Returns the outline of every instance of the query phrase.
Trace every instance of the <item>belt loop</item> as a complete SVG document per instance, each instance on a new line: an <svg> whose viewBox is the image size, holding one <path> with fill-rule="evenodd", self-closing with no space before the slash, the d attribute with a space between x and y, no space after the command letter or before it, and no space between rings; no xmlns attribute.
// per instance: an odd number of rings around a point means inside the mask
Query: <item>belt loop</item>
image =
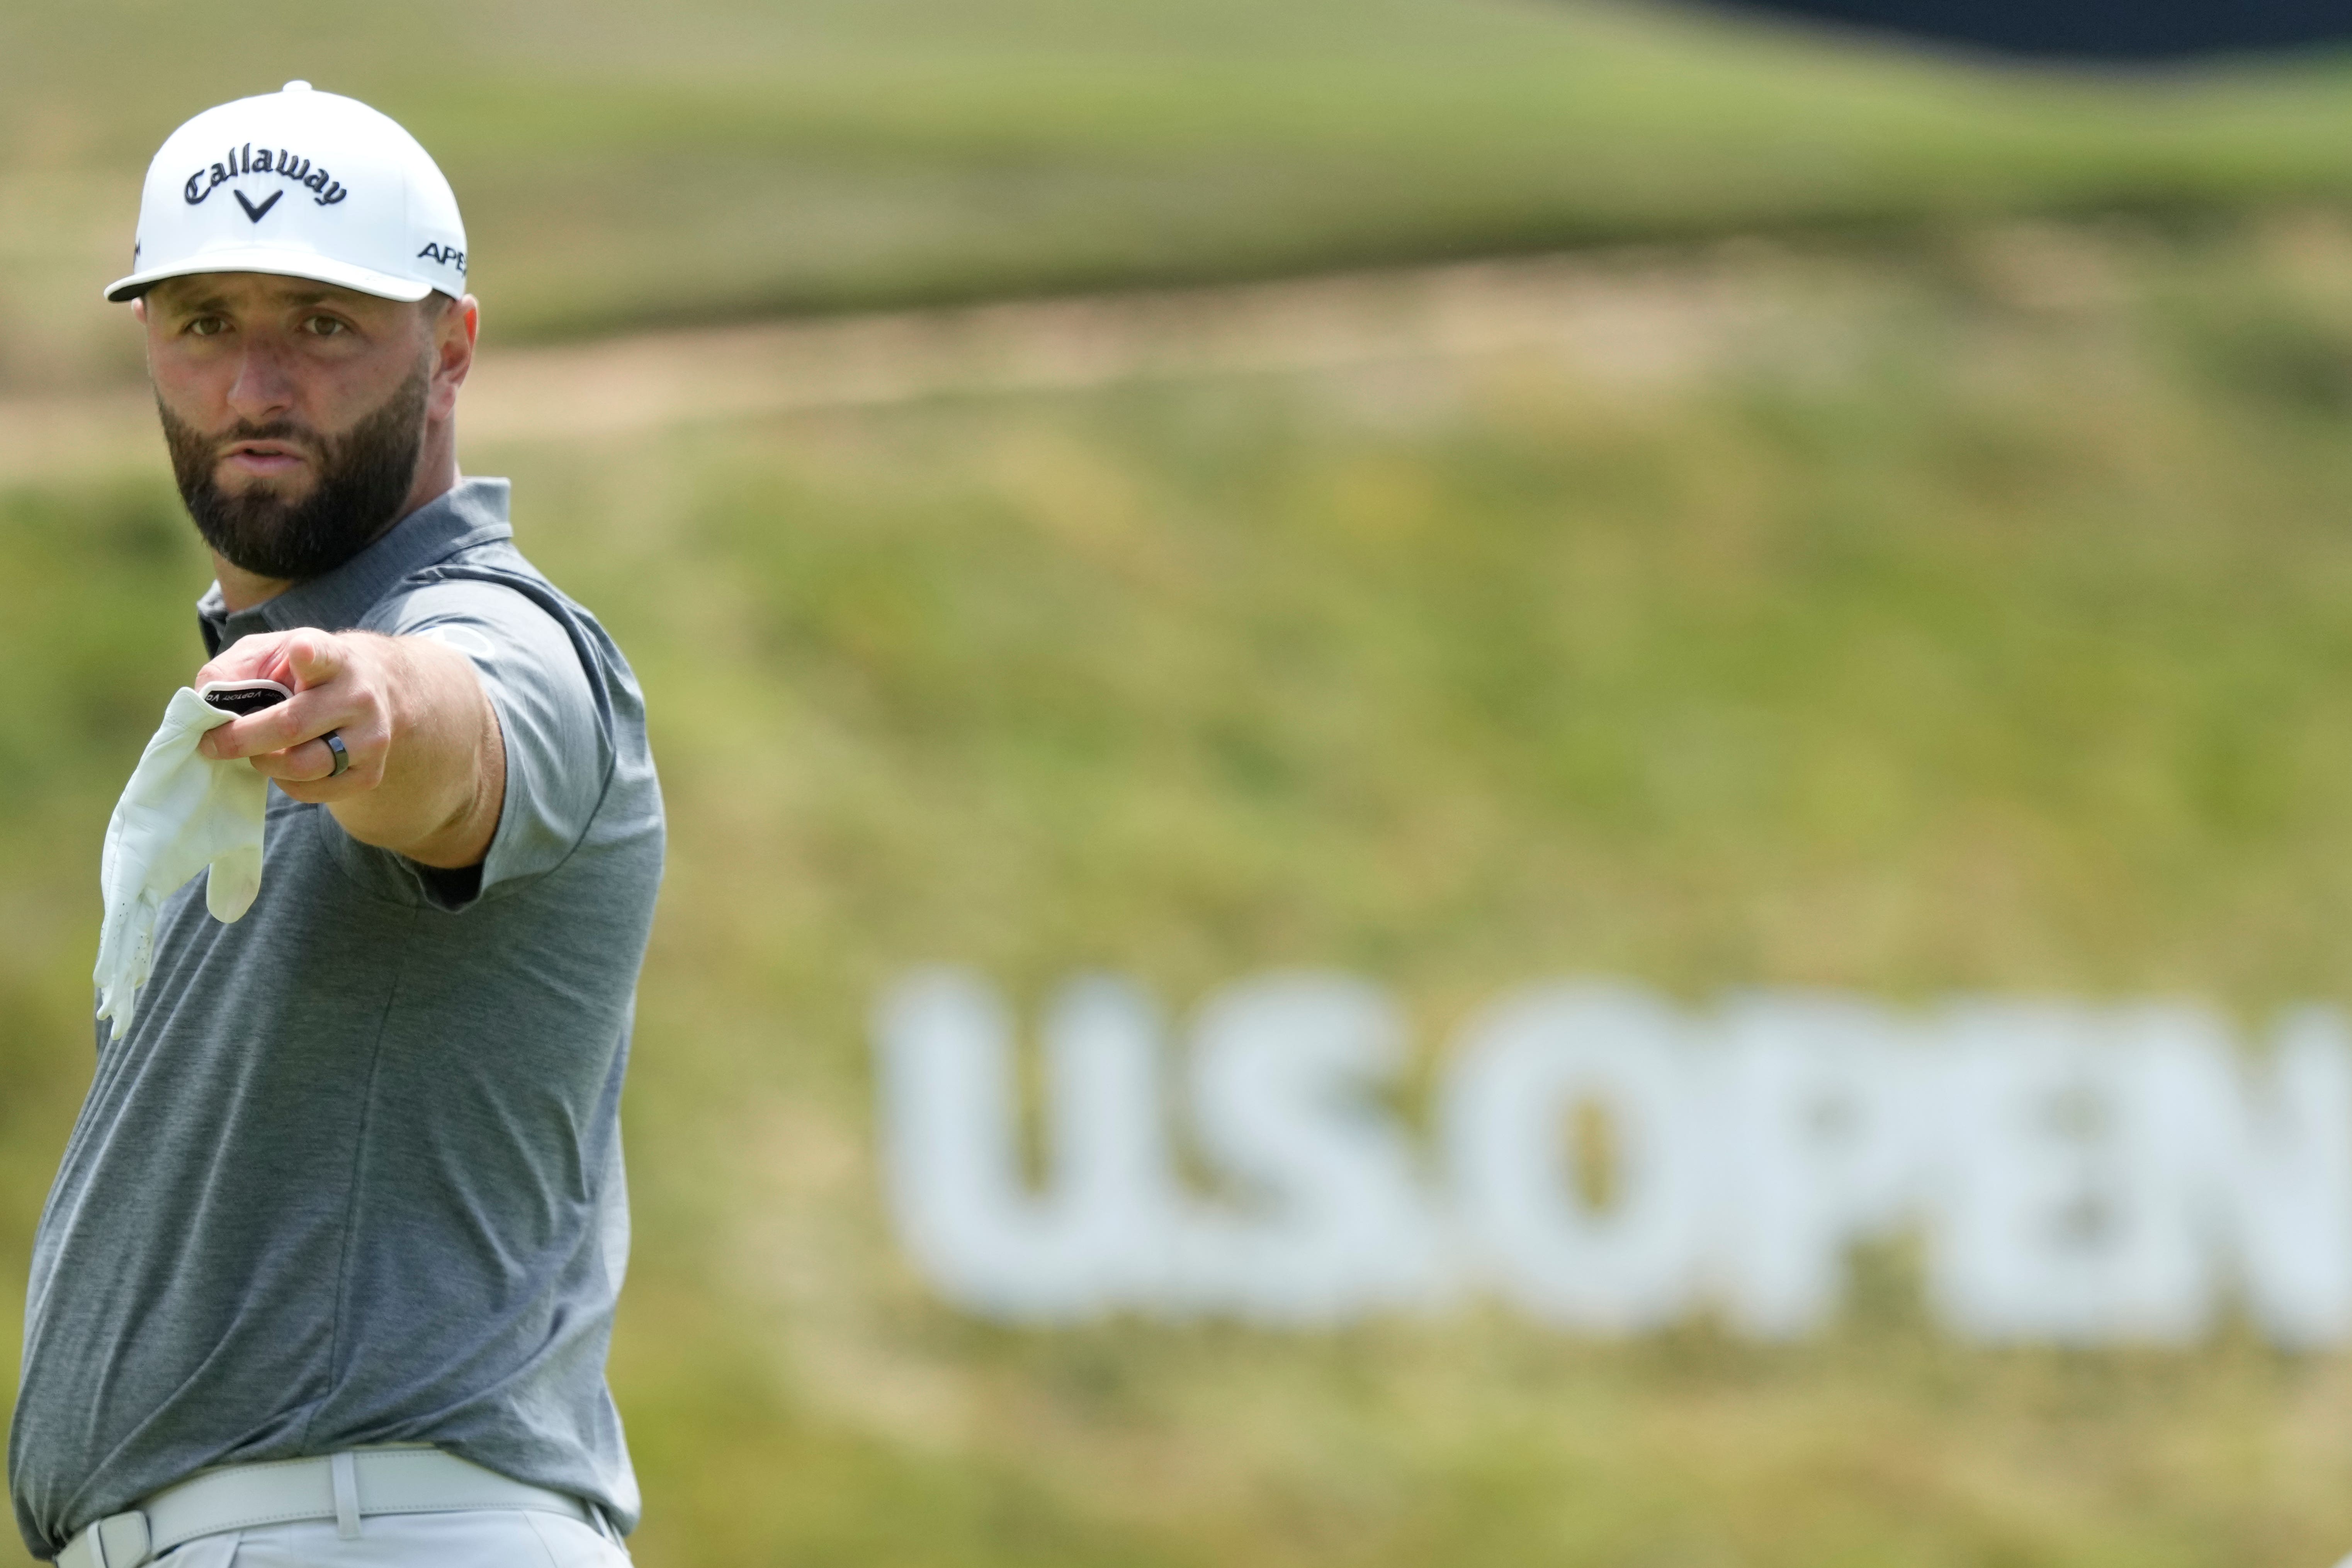
<svg viewBox="0 0 2352 1568"><path fill-rule="evenodd" d="M357 1539L361 1533L361 1514L355 1463L352 1454L347 1451L335 1453L329 1458L339 1538L345 1540Z"/></svg>

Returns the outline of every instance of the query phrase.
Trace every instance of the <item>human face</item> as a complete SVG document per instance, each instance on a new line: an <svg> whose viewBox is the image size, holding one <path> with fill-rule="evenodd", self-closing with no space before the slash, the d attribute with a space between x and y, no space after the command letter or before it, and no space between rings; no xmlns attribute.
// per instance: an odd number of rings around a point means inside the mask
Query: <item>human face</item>
<svg viewBox="0 0 2352 1568"><path fill-rule="evenodd" d="M257 578L290 582L313 577L351 558L409 509L434 394L436 321L446 309L437 298L415 306L304 280L257 274L208 274L165 281L142 301L158 405L183 497L205 542L228 563Z"/></svg>

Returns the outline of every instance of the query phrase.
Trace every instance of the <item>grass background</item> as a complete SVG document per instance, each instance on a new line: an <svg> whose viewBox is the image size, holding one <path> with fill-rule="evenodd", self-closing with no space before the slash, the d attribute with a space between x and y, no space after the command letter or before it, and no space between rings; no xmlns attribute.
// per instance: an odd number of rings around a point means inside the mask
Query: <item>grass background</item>
<svg viewBox="0 0 2352 1568"><path fill-rule="evenodd" d="M2341 218L2352 82L2333 62L2122 81L1840 53L1675 11L1381 0L1370 5L929 4L241 10L234 18L112 1L0 12L0 283L13 307L0 372L26 396L124 376L122 324L87 301L127 243L130 186L153 142L201 103L299 74L378 98L444 156L472 216L493 339L688 317L1257 272L1605 237L1811 233L1752 255L1755 290L1796 292L1694 373L1637 385L1541 353L914 405L467 450L469 468L514 476L523 545L614 628L646 680L674 830L627 1109L638 1243L613 1367L651 1506L636 1551L646 1564L1381 1568L1558 1562L1618 1568L2326 1563L2352 1543L2352 1359L2274 1354L2238 1330L2189 1355L1967 1350L1925 1324L1901 1247L1860 1258L1850 1321L1819 1344L1758 1349L1701 1323L1621 1346L1569 1342L1496 1312L1306 1337L1121 1321L1052 1335L987 1329L931 1301L887 1238L875 1184L864 1016L878 985L914 962L971 963L1030 1004L1075 967L1118 967L1181 1013L1214 985L1273 964L1339 965L1396 988L1428 1059L1475 1005L1545 973L1612 973L1697 1000L1738 984L1822 984L1910 1001L1966 990L2216 996L2250 1021L2285 1001L2351 1001L2352 232ZM188 606L206 572L154 463L46 487L0 480L13 718L0 736L0 1273L16 1276L86 1077L95 843L164 693L197 659ZM2053 209L2139 216L2035 229L2010 219Z"/></svg>

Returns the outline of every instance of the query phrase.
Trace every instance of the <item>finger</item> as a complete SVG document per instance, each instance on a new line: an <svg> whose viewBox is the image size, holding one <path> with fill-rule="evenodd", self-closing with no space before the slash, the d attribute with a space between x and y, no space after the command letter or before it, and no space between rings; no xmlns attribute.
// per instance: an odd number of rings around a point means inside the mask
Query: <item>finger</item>
<svg viewBox="0 0 2352 1568"><path fill-rule="evenodd" d="M291 700L218 726L205 732L199 741L199 752L216 761L278 752L310 737L301 731L299 719L290 711L295 704ZM320 723L314 732L322 732L332 724Z"/></svg>
<svg viewBox="0 0 2352 1568"><path fill-rule="evenodd" d="M199 687L210 681L262 679L284 679L286 662L284 645L295 633L263 633L242 637L200 668L191 684Z"/></svg>
<svg viewBox="0 0 2352 1568"><path fill-rule="evenodd" d="M348 747L338 758L336 746L329 742L328 735L332 735L338 743L342 740L339 733L331 731L326 734L305 742L296 750L301 754L300 760L305 766L315 768L307 782L324 783L348 774Z"/></svg>
<svg viewBox="0 0 2352 1568"><path fill-rule="evenodd" d="M291 798L308 804L331 804L362 795L377 787L382 782L384 747L383 740L344 731L337 735L344 743L347 767L339 774L334 772L335 755L322 736L277 755L285 773L291 775L278 779L278 788Z"/></svg>
<svg viewBox="0 0 2352 1568"><path fill-rule="evenodd" d="M361 774L350 738L339 735L352 762L341 775L335 774L333 752L323 738L309 740L286 749L252 757L249 763L256 771L278 783L287 793L304 801L340 797L372 786Z"/></svg>
<svg viewBox="0 0 2352 1568"><path fill-rule="evenodd" d="M298 692L331 680L342 672L345 661L338 639L328 634L301 630L288 637L283 648Z"/></svg>
<svg viewBox="0 0 2352 1568"><path fill-rule="evenodd" d="M368 716L356 716L348 723L300 739L281 749L257 753L247 759L257 770L287 786L332 784L339 790L348 783L355 787L371 788L381 780L389 746L389 732L382 723ZM334 771L334 752L324 737L331 732L341 744L347 765L339 775Z"/></svg>

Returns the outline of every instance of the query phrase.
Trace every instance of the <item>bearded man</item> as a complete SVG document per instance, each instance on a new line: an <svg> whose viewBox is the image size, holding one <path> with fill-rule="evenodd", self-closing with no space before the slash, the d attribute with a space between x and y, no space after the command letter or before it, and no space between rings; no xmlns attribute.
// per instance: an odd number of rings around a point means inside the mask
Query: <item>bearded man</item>
<svg viewBox="0 0 2352 1568"><path fill-rule="evenodd" d="M617 1118L633 1003L661 865L663 822L636 682L611 639L513 548L505 481L459 477L454 417L478 330L455 196L421 145L367 106L297 83L202 113L165 142L146 179L132 274L109 288L143 323L152 381L179 487L217 571L196 610L209 659L196 681L276 679L293 696L207 731L202 754L270 780L259 894L233 925L209 915L199 877L161 906L146 996L119 1038L100 1026L94 1079L44 1213L35 1247L9 1468L18 1524L34 1553L78 1568L437 1564L437 1568L621 1563L639 1499L604 1368L628 1237Z"/></svg>

